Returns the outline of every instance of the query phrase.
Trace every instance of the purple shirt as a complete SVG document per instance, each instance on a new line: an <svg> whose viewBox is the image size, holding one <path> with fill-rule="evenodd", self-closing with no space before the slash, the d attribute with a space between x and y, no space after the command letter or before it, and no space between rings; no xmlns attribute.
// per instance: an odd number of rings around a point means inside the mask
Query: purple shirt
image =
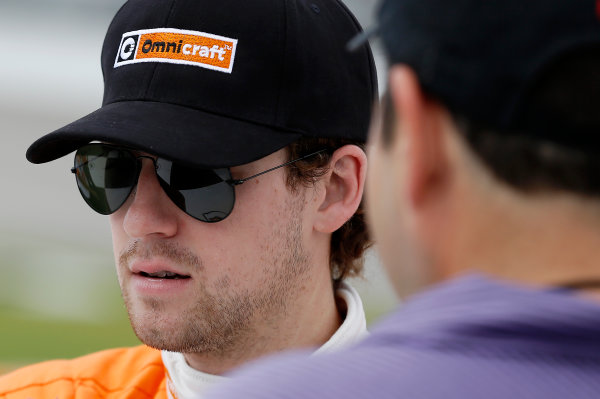
<svg viewBox="0 0 600 399"><path fill-rule="evenodd" d="M309 357L305 353L285 354L259 362L234 375L235 379L217 387L207 399L237 398L366 398L449 399L540 398L549 399L600 398L600 304L580 298L567 290L535 290L497 281L478 275L472 275L445 283L413 298L378 326L367 339L351 348L336 353Z"/></svg>

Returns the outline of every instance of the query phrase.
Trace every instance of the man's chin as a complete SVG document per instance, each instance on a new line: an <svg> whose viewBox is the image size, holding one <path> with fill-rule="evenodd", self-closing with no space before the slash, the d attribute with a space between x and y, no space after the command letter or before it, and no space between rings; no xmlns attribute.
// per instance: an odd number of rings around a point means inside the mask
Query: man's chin
<svg viewBox="0 0 600 399"><path fill-rule="evenodd" d="M184 333L191 328L183 324L175 317L176 313L165 308L164 304L154 303L150 305L146 303L132 305L127 306L128 313L131 325L135 334L141 342L148 346L156 349L176 352L180 352L185 348L191 346L195 339L191 337L189 333Z"/></svg>
<svg viewBox="0 0 600 399"><path fill-rule="evenodd" d="M183 352L196 351L199 349L197 344L194 339L181 337L179 334L174 334L173 331L166 331L155 326L151 327L133 325L134 332L140 341L146 345L155 349L176 352Z"/></svg>
<svg viewBox="0 0 600 399"><path fill-rule="evenodd" d="M123 296L131 324L136 335L142 342L151 347L174 352L193 353L211 353L217 355L238 351L245 351L249 337L254 333L252 327L255 300L247 295L232 297L215 297L204 293L197 297L198 303L191 303L187 301L145 297L129 295L128 291L124 290Z"/></svg>

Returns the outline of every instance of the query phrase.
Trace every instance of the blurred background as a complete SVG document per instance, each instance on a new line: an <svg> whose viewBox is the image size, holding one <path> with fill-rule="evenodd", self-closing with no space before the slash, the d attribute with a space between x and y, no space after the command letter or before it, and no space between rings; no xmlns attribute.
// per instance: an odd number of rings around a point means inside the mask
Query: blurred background
<svg viewBox="0 0 600 399"><path fill-rule="evenodd" d="M4 140L0 145L0 373L31 363L52 358L69 358L105 348L139 344L130 329L116 279L107 218L93 213L81 199L70 171L72 155L42 166L29 164L25 158L26 149L36 139L98 108L102 99L102 80L99 58L104 35L111 19L125 0L0 0L0 33L2 48L0 63L0 124ZM352 282L362 293L370 324L394 307L396 301L375 253L368 254L366 279ZM371 24L376 0L345 0L364 27ZM376 46L375 55L378 70L384 70L384 61ZM384 86L384 76L380 74L380 93Z"/></svg>

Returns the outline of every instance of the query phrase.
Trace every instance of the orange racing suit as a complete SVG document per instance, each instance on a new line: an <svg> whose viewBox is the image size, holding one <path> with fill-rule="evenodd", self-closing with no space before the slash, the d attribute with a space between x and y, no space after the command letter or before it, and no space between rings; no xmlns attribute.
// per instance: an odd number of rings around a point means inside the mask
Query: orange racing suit
<svg viewBox="0 0 600 399"><path fill-rule="evenodd" d="M161 357L161 352L146 346L139 346L130 348L113 349L95 353L71 360L57 360L45 362L26 367L0 377L0 399L81 399L104 398L108 399L141 398L167 399L166 372Z"/></svg>

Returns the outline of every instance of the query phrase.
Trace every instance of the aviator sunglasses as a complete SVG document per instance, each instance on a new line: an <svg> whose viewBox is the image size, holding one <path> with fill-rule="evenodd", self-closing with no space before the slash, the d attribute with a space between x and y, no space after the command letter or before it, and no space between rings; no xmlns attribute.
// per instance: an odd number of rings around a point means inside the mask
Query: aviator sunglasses
<svg viewBox="0 0 600 399"><path fill-rule="evenodd" d="M173 203L188 215L203 222L213 223L223 220L232 212L235 201L235 187L264 174L326 151L323 149L298 158L243 179L232 179L229 168L211 169L204 169L172 161L164 158L141 155L132 149L103 143L91 143L80 148L76 151L74 166L71 170L76 176L76 180L80 193L88 205L96 212L106 215L116 212L128 199L137 183L142 166L142 159L152 160L159 184Z"/></svg>

